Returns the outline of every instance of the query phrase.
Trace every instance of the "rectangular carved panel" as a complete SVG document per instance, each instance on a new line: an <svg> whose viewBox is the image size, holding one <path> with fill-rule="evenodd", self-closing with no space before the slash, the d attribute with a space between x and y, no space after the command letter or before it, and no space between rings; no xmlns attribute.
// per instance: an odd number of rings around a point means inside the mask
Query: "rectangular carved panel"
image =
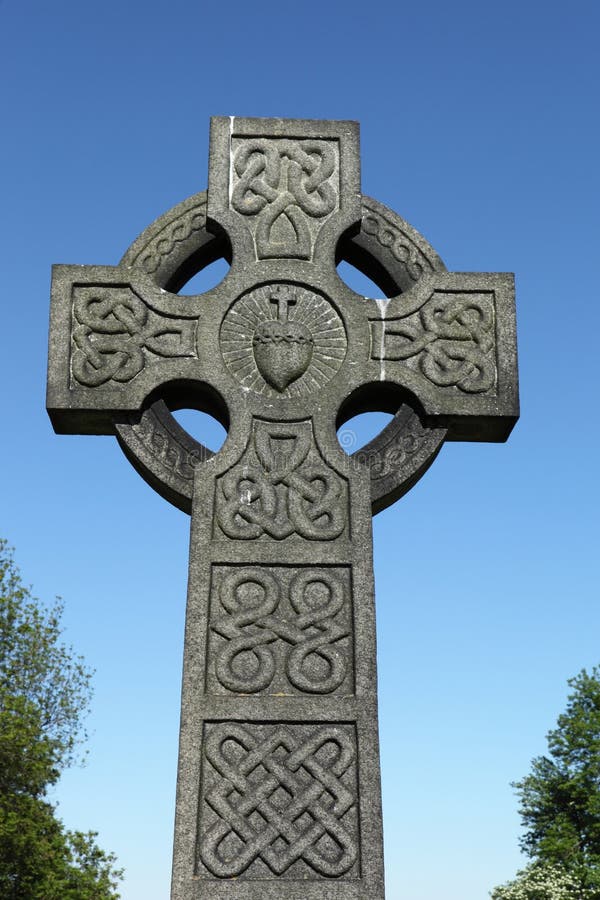
<svg viewBox="0 0 600 900"><path fill-rule="evenodd" d="M357 741L355 725L346 723L266 723L214 721L204 724L196 872L196 877L272 881L273 877L287 881L352 880L360 877L360 835L358 818Z"/></svg>
<svg viewBox="0 0 600 900"><path fill-rule="evenodd" d="M230 207L244 219L252 233L257 258L289 258L312 259L315 238L321 227L340 206L339 145L338 140L321 140L256 137L238 137L231 140L231 164Z"/></svg>
<svg viewBox="0 0 600 900"><path fill-rule="evenodd" d="M466 394L495 393L497 380L494 297L492 292L440 291L436 289L420 308L404 316L384 316L378 321L371 321L371 355L373 359L388 361L402 361L407 368L416 370L438 388L449 388Z"/></svg>
<svg viewBox="0 0 600 900"><path fill-rule="evenodd" d="M216 481L216 512L213 535L218 538L224 536L236 540L274 539L279 540L294 536L313 541L332 541L348 534L350 522L347 480L325 463L315 444L312 423L308 421L277 423L255 419L249 444L240 460Z"/></svg>
<svg viewBox="0 0 600 900"><path fill-rule="evenodd" d="M147 364L162 358L196 357L196 321L163 316L153 310L128 286L115 287L99 284L73 287L73 317L71 375L71 383L93 388L110 382L125 383L130 381L142 371Z"/></svg>
<svg viewBox="0 0 600 900"><path fill-rule="evenodd" d="M240 252L254 259L313 260L326 244L333 250L340 234L360 219L360 171L357 122L342 121L287 120L282 128L283 120L228 117L212 117L211 122L211 140L207 218L208 223L216 222L226 229L233 245L237 244Z"/></svg>
<svg viewBox="0 0 600 900"><path fill-rule="evenodd" d="M210 612L206 678L207 692L214 694L267 694L278 696L301 694L354 694L353 624L350 567L318 566L213 566L210 591Z"/></svg>

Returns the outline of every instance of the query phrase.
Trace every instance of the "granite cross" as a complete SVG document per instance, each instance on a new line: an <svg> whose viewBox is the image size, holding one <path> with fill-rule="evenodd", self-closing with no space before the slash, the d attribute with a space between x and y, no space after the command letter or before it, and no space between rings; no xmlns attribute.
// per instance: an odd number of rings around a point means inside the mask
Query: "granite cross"
<svg viewBox="0 0 600 900"><path fill-rule="evenodd" d="M380 900L384 895L377 712L375 622L370 516L403 495L427 469L445 440L506 441L518 415L513 278L507 274L450 273L425 239L394 212L360 193L358 125L351 122L216 117L211 121L209 189L174 207L142 233L117 266L55 266L53 277L47 410L58 433L115 434L130 461L157 492L192 516L175 834L172 900L264 900ZM358 412L371 410L393 411L392 422L358 454L348 456L337 443L336 428ZM184 431L171 414L184 406L210 412L228 428L228 439L216 456ZM178 296L177 291L199 270L222 256L232 264L222 283L201 296ZM343 258L376 281L388 299L364 299L343 283L335 268Z"/></svg>

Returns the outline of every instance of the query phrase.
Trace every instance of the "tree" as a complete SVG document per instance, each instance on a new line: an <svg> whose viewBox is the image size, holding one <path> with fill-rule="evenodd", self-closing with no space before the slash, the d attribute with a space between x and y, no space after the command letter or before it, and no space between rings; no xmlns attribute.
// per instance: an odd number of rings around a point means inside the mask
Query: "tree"
<svg viewBox="0 0 600 900"><path fill-rule="evenodd" d="M0 896L9 900L117 900L116 886L122 874L114 867L115 857L97 847L95 833L69 832L56 816L55 808L47 799L48 788L57 782L64 768L76 761L78 748L85 738L83 722L91 697L90 674L82 659L60 641L62 605L57 601L49 610L42 607L23 584L5 541L0 540Z"/></svg>
<svg viewBox="0 0 600 900"><path fill-rule="evenodd" d="M547 734L548 754L533 759L530 774L514 784L520 801L519 811L525 832L521 840L521 848L534 862L511 882L497 889L491 895L494 900L580 900L600 900L600 668L595 666L589 675L585 669L567 683L572 688L565 712L559 716L556 727Z"/></svg>
<svg viewBox="0 0 600 900"><path fill-rule="evenodd" d="M575 876L580 887L590 889L600 898L600 669L595 666L590 675L584 670L568 682L572 689L565 712L559 716L556 728L548 733L548 755L533 759L531 773L515 785L520 799L520 814L526 830L521 842L522 848L530 857L562 866Z"/></svg>
<svg viewBox="0 0 600 900"><path fill-rule="evenodd" d="M52 741L57 756L56 764L62 768L74 763L76 748L87 738L82 723L87 712L91 695L91 672L85 667L84 660L61 642L61 619L63 608L58 599L49 610L42 607L23 584L5 540L0 539L0 690L29 700L39 712L41 729L46 737Z"/></svg>

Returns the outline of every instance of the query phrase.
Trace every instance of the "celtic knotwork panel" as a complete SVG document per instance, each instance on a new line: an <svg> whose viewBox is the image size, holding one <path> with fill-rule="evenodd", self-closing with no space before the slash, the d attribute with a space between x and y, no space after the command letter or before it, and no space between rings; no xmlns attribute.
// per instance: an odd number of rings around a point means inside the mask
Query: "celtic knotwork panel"
<svg viewBox="0 0 600 900"><path fill-rule="evenodd" d="M401 360L410 368L415 368L431 382L441 388L451 387L469 394L489 392L495 388L497 376L494 335L495 319L492 295L481 292L451 292L435 291L418 311L406 316L386 318L384 309L381 319L371 321L372 341L371 357L380 360Z"/></svg>
<svg viewBox="0 0 600 900"><path fill-rule="evenodd" d="M147 361L158 358L191 357L196 355L195 343L196 321L160 315L151 309L127 286L100 286L87 285L73 287L72 379L85 387L96 387L111 381L127 383L141 372Z"/></svg>
<svg viewBox="0 0 600 900"><path fill-rule="evenodd" d="M233 161L231 207L245 218L253 234L257 259L268 258L293 258L308 259L312 257L315 238L322 224L339 206L339 146L337 140L295 140L271 138L235 138L232 145Z"/></svg>
<svg viewBox="0 0 600 900"><path fill-rule="evenodd" d="M357 807L356 736L354 725L345 724L264 724L212 722L205 725L204 733L197 863L196 874L201 877L268 879L276 876L291 880L358 878L359 838Z"/></svg>
<svg viewBox="0 0 600 900"><path fill-rule="evenodd" d="M279 696L292 693L326 694L338 691L348 695L354 692L353 679L352 608L349 568L345 567L215 566L212 575L210 608L209 645L207 656L207 689L209 693L267 693Z"/></svg>
<svg viewBox="0 0 600 900"><path fill-rule="evenodd" d="M348 487L345 479L324 463L315 445L311 421L280 423L254 420L250 443L242 459L216 482L216 522L221 532L230 538L245 540L268 538L280 540L296 535L308 540L332 540L347 532L349 521Z"/></svg>

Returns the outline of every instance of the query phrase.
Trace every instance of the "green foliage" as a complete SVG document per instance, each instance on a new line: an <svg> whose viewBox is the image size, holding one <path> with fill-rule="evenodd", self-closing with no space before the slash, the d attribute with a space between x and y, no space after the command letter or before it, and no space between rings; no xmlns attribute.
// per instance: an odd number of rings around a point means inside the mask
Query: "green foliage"
<svg viewBox="0 0 600 900"><path fill-rule="evenodd" d="M0 897L7 900L117 900L116 886L122 874L114 867L115 857L99 849L95 842L96 834L66 831L46 797L47 788L56 783L64 767L75 762L77 748L86 735L81 724L90 700L90 673L81 659L60 641L62 606L58 602L50 609L42 608L22 583L5 541L0 540Z"/></svg>
<svg viewBox="0 0 600 900"><path fill-rule="evenodd" d="M506 884L495 888L491 893L491 900L587 900L593 896L586 891L582 892L575 879L562 868L545 863L535 863L518 872L515 878Z"/></svg>
<svg viewBox="0 0 600 900"><path fill-rule="evenodd" d="M91 672L86 668L82 659L60 641L62 606L57 600L51 609L41 607L21 581L20 575L4 540L0 540L0 692L8 691L31 702L38 709L44 735L53 741L59 766L65 767L75 762L75 749L86 737L81 723L89 706Z"/></svg>
<svg viewBox="0 0 600 900"><path fill-rule="evenodd" d="M43 795L47 785L55 782L60 774L56 764L56 751L54 743L42 734L39 712L35 705L22 696L16 696L0 687L0 795L27 795L38 797Z"/></svg>
<svg viewBox="0 0 600 900"><path fill-rule="evenodd" d="M530 857L561 866L574 875L581 887L592 889L594 897L600 898L600 670L595 666L590 675L584 670L568 682L573 691L569 696L566 711L559 716L556 728L548 733L548 755L533 759L531 773L515 785L520 798L520 814L526 830L521 846Z"/></svg>
<svg viewBox="0 0 600 900"><path fill-rule="evenodd" d="M567 683L572 688L565 712L558 717L557 727L547 734L548 754L533 759L530 774L514 784L520 801L520 813L525 832L520 846L534 862L512 881L492 892L492 900L600 900L600 668L594 667L590 675L584 670Z"/></svg>

